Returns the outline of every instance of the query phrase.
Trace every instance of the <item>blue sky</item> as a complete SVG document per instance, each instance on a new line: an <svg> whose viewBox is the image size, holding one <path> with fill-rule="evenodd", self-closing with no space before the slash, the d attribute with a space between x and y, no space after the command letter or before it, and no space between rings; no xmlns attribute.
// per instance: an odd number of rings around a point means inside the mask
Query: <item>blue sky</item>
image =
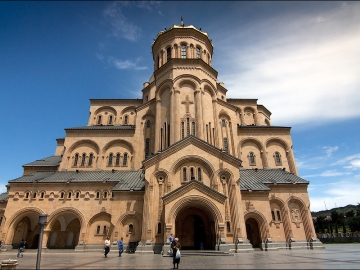
<svg viewBox="0 0 360 270"><path fill-rule="evenodd" d="M213 66L219 73L218 79L225 83L230 98L255 98L272 112L272 125L291 126L294 151L300 176L310 181L309 190L312 211L317 211L332 207L359 203L360 185L360 93L360 2L218 2L214 1L156 2L97 2L93 1L63 2L59 1L19 2L6 2L0 1L0 82L2 110L0 140L0 191L4 191L8 181L22 175L22 165L55 154L56 138L65 137L64 128L87 125L90 98L141 98L142 84L150 79L153 69L151 45L158 32L180 22L182 15L186 24L192 24L208 33L214 44Z"/></svg>

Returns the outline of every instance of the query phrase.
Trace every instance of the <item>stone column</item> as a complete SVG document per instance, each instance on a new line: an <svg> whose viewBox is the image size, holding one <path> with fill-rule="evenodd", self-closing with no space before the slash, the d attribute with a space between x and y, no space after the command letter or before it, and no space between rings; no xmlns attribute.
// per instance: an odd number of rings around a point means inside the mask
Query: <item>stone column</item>
<svg viewBox="0 0 360 270"><path fill-rule="evenodd" d="M258 114L256 110L254 114L253 113L254 117L254 122L257 127L259 125Z"/></svg>
<svg viewBox="0 0 360 270"><path fill-rule="evenodd" d="M161 99L157 99L159 100L156 100L156 107L155 124L155 145L154 149L155 153L160 150L160 142L161 138L160 134L161 122Z"/></svg>
<svg viewBox="0 0 360 270"><path fill-rule="evenodd" d="M176 89L174 89L174 112L173 110L174 116L174 126L173 128L174 132L173 141L174 143L178 141L179 141L180 135L180 124L179 107L179 97L180 91Z"/></svg>
<svg viewBox="0 0 360 270"><path fill-rule="evenodd" d="M241 111L239 111L240 117L240 121L241 123L239 124L244 125L245 125L244 120L244 111L242 109L238 109Z"/></svg>
<svg viewBox="0 0 360 270"><path fill-rule="evenodd" d="M290 172L294 174L294 175L298 175L298 174L295 164L292 151L291 150L287 150L286 152L286 156L289 166L289 168Z"/></svg>
<svg viewBox="0 0 360 270"><path fill-rule="evenodd" d="M195 91L195 108L196 126L196 136L201 139L204 140L203 131L203 124L202 113L201 94L201 89Z"/></svg>
<svg viewBox="0 0 360 270"><path fill-rule="evenodd" d="M215 99L212 100L213 109L214 127L214 142L214 146L220 148L219 145L220 145L219 142L218 125L218 119L217 104L217 100Z"/></svg>
<svg viewBox="0 0 360 270"><path fill-rule="evenodd" d="M51 230L45 230L45 227L44 230L42 242L42 249L47 249L47 244L48 240Z"/></svg>

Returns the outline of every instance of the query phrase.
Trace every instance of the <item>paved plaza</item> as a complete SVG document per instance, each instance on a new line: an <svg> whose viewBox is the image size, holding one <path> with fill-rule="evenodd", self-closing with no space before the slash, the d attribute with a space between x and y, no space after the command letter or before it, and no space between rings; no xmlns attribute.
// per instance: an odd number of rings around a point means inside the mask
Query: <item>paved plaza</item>
<svg viewBox="0 0 360 270"><path fill-rule="evenodd" d="M230 256L182 256L179 269L286 269L360 269L360 244L331 244L326 246L326 249L312 250L284 250L267 252L259 251L248 253L241 253ZM99 252L83 253L60 253L48 252L42 254L41 265L41 269L172 269L172 258L159 255L135 253L136 254L125 254L121 257L117 257L117 253L114 249L108 256L108 258L103 258L103 254ZM24 257L17 260L19 264L17 269L35 269L36 263L36 253L32 251L24 253ZM16 251L0 252L0 259L16 259Z"/></svg>

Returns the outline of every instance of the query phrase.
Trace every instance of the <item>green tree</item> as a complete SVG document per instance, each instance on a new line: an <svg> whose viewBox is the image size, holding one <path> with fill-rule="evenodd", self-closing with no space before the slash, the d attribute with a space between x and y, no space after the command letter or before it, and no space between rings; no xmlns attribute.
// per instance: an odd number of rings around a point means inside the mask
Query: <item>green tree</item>
<svg viewBox="0 0 360 270"><path fill-rule="evenodd" d="M337 223L339 219L340 214L335 210L336 211L332 211L331 214L331 218L334 223Z"/></svg>
<svg viewBox="0 0 360 270"><path fill-rule="evenodd" d="M335 227L335 232L338 234L339 233L338 228L338 224L336 222Z"/></svg>
<svg viewBox="0 0 360 270"><path fill-rule="evenodd" d="M346 227L344 221L342 224L343 229L343 233L346 233Z"/></svg>
<svg viewBox="0 0 360 270"><path fill-rule="evenodd" d="M357 217L353 217L347 218L347 224L352 232L359 231L360 231L360 216L355 216Z"/></svg>
<svg viewBox="0 0 360 270"><path fill-rule="evenodd" d="M355 212L353 210L349 210L351 211L346 212L346 216L347 218L352 217L353 217L355 216Z"/></svg>

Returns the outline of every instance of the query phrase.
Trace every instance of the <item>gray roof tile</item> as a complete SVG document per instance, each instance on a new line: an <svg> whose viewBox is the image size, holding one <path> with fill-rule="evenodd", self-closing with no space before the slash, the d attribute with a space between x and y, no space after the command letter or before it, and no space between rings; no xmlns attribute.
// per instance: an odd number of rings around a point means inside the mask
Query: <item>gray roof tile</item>
<svg viewBox="0 0 360 270"><path fill-rule="evenodd" d="M28 163L22 166L58 166L60 163L62 159L61 156L51 156L49 157L34 161L35 162Z"/></svg>
<svg viewBox="0 0 360 270"><path fill-rule="evenodd" d="M73 171L51 172L37 172L14 179L9 181L11 183L25 183L29 182L50 183L80 182L114 182L115 186L114 186L113 190L117 191L126 190L144 190L145 186L144 177L141 170L135 171L115 171Z"/></svg>
<svg viewBox="0 0 360 270"><path fill-rule="evenodd" d="M282 169L240 169L240 186L241 190L270 190L268 185L285 184L308 184L309 182L295 175L285 171Z"/></svg>
<svg viewBox="0 0 360 270"><path fill-rule="evenodd" d="M8 201L8 199L9 197L7 192L0 194L0 202Z"/></svg>

